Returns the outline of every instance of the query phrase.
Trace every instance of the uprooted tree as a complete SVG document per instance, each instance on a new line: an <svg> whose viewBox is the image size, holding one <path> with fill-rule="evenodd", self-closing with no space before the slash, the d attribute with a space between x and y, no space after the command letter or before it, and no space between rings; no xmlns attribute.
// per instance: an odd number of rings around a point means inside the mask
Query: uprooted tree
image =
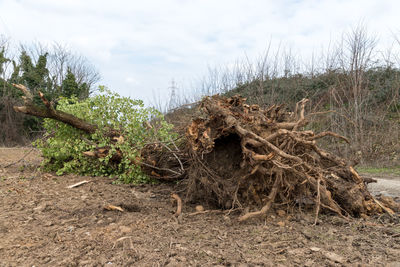
<svg viewBox="0 0 400 267"><path fill-rule="evenodd" d="M161 180L184 179L187 199L201 199L229 209L250 207L253 211L247 212L238 219L242 221L253 217L265 215L273 206L302 207L314 208L317 217L320 210L328 210L343 217L368 215L376 213L387 212L392 215L393 211L374 198L367 189L365 180L358 174L347 160L332 154L318 147L316 141L321 138L328 136L349 142L346 138L331 132L324 132L317 134L310 130L302 130L308 121L305 112L306 98L299 102L294 113L287 112L280 106L275 105L263 110L257 105L247 105L244 98L237 96L227 98L220 96L206 97L200 102L199 107L202 113L188 123L185 136L178 145L170 139L141 145L135 158L123 158L127 150L125 139L129 133L122 127L117 129L107 125L104 137L112 140L112 147L106 147L91 137L98 131L99 125L89 123L71 114L57 110L40 94L44 107L33 106L31 93L22 85L14 85L25 94L24 106L14 107L15 111L36 116L53 119L67 124L83 132L82 139L91 144L91 150L82 152L81 156L97 159L106 159L114 164L124 161L129 165L139 166L143 172L154 178ZM146 122L147 129L152 129L152 122ZM76 159L65 158L70 161Z"/></svg>

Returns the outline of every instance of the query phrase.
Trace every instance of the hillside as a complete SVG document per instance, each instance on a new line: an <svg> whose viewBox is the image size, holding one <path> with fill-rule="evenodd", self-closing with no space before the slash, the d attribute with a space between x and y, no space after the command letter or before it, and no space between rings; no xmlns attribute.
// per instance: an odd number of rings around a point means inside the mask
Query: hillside
<svg viewBox="0 0 400 267"><path fill-rule="evenodd" d="M362 76L362 80L355 84L354 80L355 72L330 71L311 76L299 74L261 80L257 79L238 86L225 94L230 96L238 94L247 98L249 103L257 104L263 107L275 104L284 104L290 110L294 110L295 104L303 98L309 98L311 103L308 107L308 112L316 115L308 117L311 121L310 128L316 131L333 131L350 138L352 145L349 147L337 142L325 142L323 145L340 154L360 161L365 164L373 164L398 165L400 161L400 137L399 133L400 127L400 99L399 95L400 81L400 69L391 67L367 69Z"/></svg>

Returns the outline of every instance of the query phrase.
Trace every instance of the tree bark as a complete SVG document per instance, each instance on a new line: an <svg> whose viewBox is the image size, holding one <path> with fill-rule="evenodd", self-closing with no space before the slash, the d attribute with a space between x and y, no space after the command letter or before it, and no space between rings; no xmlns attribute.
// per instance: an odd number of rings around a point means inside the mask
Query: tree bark
<svg viewBox="0 0 400 267"><path fill-rule="evenodd" d="M52 103L48 101L40 90L38 93L45 107L40 107L36 106L33 102L33 97L28 88L23 85L19 84L13 84L13 86L20 90L24 93L23 100L24 98L24 106L15 106L13 107L16 112L18 112L38 117L45 118L49 118L57 120L90 134L95 133L98 128L98 126L87 122L75 116L65 112L57 110L53 107ZM115 129L110 129L107 135L110 137L119 136L120 134Z"/></svg>

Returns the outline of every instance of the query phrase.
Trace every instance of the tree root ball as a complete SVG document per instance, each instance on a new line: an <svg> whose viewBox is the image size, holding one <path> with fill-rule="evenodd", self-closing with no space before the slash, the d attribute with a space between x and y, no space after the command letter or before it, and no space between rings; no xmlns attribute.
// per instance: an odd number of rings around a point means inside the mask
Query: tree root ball
<svg viewBox="0 0 400 267"><path fill-rule="evenodd" d="M241 221L264 215L274 206L292 208L296 207L315 209L316 219L321 210L331 211L342 217L368 215L385 211L384 206L376 201L367 189L366 184L346 159L334 155L318 147L317 139L327 136L338 138L344 142L349 142L346 138L332 132L315 133L309 130L301 130L309 122L305 114L306 98L299 102L294 113L285 112L282 107L275 105L265 109L255 105L247 105L244 98L237 96L227 98L218 96L204 98L200 106L203 113L201 117L193 119L186 132L186 136L191 160L188 173L187 186L187 197L208 202L227 209L243 209L247 207L252 210L240 217Z"/></svg>

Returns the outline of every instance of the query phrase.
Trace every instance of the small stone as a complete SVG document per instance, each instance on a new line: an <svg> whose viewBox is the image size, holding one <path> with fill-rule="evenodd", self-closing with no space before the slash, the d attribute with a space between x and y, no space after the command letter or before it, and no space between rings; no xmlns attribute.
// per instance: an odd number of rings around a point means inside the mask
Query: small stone
<svg viewBox="0 0 400 267"><path fill-rule="evenodd" d="M209 250L205 251L204 251L208 256L212 256L214 254Z"/></svg>
<svg viewBox="0 0 400 267"><path fill-rule="evenodd" d="M204 207L201 205L197 205L195 208L196 212L200 212L204 211Z"/></svg>
<svg viewBox="0 0 400 267"><path fill-rule="evenodd" d="M321 250L321 248L315 247L311 247L310 250L314 252L317 252Z"/></svg>
<svg viewBox="0 0 400 267"><path fill-rule="evenodd" d="M305 263L304 261L304 266L309 267L313 266L314 265L314 261L310 259L308 259Z"/></svg>
<svg viewBox="0 0 400 267"><path fill-rule="evenodd" d="M177 259L177 260L181 262L185 262L188 260L183 256L179 256L175 258Z"/></svg>
<svg viewBox="0 0 400 267"><path fill-rule="evenodd" d="M281 227L284 227L285 226L285 222L281 221L277 222L277 225Z"/></svg>
<svg viewBox="0 0 400 267"><path fill-rule="evenodd" d="M335 253L327 251L325 251L324 254L325 257L335 262L342 263L346 262L345 261L344 257L341 256Z"/></svg>
<svg viewBox="0 0 400 267"><path fill-rule="evenodd" d="M178 249L185 251L189 249L185 247L180 244L176 244L177 249Z"/></svg>
<svg viewBox="0 0 400 267"><path fill-rule="evenodd" d="M287 213L283 210L277 210L277 213L279 217L284 217L286 214Z"/></svg>
<svg viewBox="0 0 400 267"><path fill-rule="evenodd" d="M120 226L119 228L122 233L127 233L131 232L132 229L130 227L124 226Z"/></svg>
<svg viewBox="0 0 400 267"><path fill-rule="evenodd" d="M44 211L46 209L47 205L48 204L43 204L38 206L34 208L33 209L33 210L40 213Z"/></svg>

